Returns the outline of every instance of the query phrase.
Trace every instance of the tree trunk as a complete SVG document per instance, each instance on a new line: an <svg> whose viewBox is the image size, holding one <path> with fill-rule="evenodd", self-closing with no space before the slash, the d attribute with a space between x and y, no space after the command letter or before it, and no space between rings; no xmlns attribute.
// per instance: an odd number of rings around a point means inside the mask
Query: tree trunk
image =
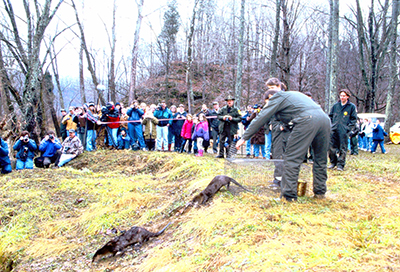
<svg viewBox="0 0 400 272"><path fill-rule="evenodd" d="M53 43L52 49L48 50L50 51L50 55L52 68L56 83L58 91L59 99L59 101L61 109L65 109L65 107L62 90L61 85L59 78L58 67L57 62L57 58L55 57L53 58L51 51L53 50L54 57L56 55L54 45Z"/></svg>
<svg viewBox="0 0 400 272"><path fill-rule="evenodd" d="M187 59L186 77L187 87L188 108L188 112L192 114L192 106L194 106L194 98L192 80L192 54L193 46L192 42L194 33L195 26L196 14L197 5L199 1L197 0L196 0L194 4L193 12L191 20L190 28L188 38Z"/></svg>
<svg viewBox="0 0 400 272"><path fill-rule="evenodd" d="M288 16L288 0L283 0L282 5L282 16L283 28L282 49L282 80L285 85L286 83L287 90L290 90L290 72L291 68L290 59L290 28Z"/></svg>
<svg viewBox="0 0 400 272"><path fill-rule="evenodd" d="M390 80L389 85L386 102L386 110L385 112L386 116L385 127L385 131L389 132L390 128L393 124L393 111L392 113L393 105L393 99L397 83L398 74L397 55L397 30L399 11L399 0L392 0L392 19L391 23L390 46L390 56L389 54L390 62L389 68L390 70Z"/></svg>
<svg viewBox="0 0 400 272"><path fill-rule="evenodd" d="M331 43L330 50L331 48L330 56L329 81L329 96L328 111L333 105L337 100L338 96L337 91L337 86L338 82L337 78L338 72L338 64L339 42L339 0L330 0L331 12L331 20L330 27Z"/></svg>
<svg viewBox="0 0 400 272"><path fill-rule="evenodd" d="M244 55L243 51L244 49L244 40L245 18L245 0L241 0L241 9L240 22L239 43L238 49L237 64L237 71L235 89L235 103L238 108L240 108L241 103L242 91L243 63Z"/></svg>
<svg viewBox="0 0 400 272"><path fill-rule="evenodd" d="M271 56L270 65L270 77L276 77L278 76L277 71L277 61L278 47L280 28L280 18L281 4L281 0L276 0L276 9L275 22L275 26L273 44Z"/></svg>
<svg viewBox="0 0 400 272"><path fill-rule="evenodd" d="M88 64L88 68L92 78L93 83L98 95L100 101L104 106L106 103L102 92L98 87L99 83L95 73L89 51L88 50L84 33L83 27L80 21L76 7L73 0L71 0L73 8L74 8L76 19L80 32L81 36L81 40L86 57L86 59Z"/></svg>
<svg viewBox="0 0 400 272"><path fill-rule="evenodd" d="M84 51L82 43L81 44L79 54L79 73L80 91L81 99L82 103L86 103L85 88L84 74L83 63L83 53Z"/></svg>
<svg viewBox="0 0 400 272"><path fill-rule="evenodd" d="M139 46L139 41L141 25L143 16L142 17L142 12L144 1L145 0L141 0L137 3L138 11L138 15L136 23L136 27L134 35L134 42L132 50L132 54L131 73L130 78L129 99L129 104L130 104L137 98L136 93L136 83L137 65Z"/></svg>
<svg viewBox="0 0 400 272"><path fill-rule="evenodd" d="M114 103L118 102L116 100L116 94L115 73L115 58L116 38L116 26L115 22L116 8L115 0L114 0L113 11L113 20L112 29L111 52L110 61L108 86L111 97L111 99Z"/></svg>
<svg viewBox="0 0 400 272"><path fill-rule="evenodd" d="M367 93L366 102L366 112L374 112L374 108L376 93L376 69L377 63L376 48L376 44L374 32L374 0L371 0L371 5L370 12L368 18L368 27L370 42L370 51L371 71L370 84L371 88L369 92Z"/></svg>

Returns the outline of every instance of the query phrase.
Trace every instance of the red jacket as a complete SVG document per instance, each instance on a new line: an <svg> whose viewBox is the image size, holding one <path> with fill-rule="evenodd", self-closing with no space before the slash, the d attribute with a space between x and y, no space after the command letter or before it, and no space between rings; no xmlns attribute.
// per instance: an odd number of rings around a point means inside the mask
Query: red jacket
<svg viewBox="0 0 400 272"><path fill-rule="evenodd" d="M191 139L191 134L193 123L192 119L191 121L185 120L185 121L182 128L181 132L181 136L185 139Z"/></svg>
<svg viewBox="0 0 400 272"><path fill-rule="evenodd" d="M108 116L108 118L107 122L116 122L120 121L120 117L118 116L119 117L114 117ZM112 124L107 124L108 127L112 129L119 128L120 124L118 123L110 123Z"/></svg>

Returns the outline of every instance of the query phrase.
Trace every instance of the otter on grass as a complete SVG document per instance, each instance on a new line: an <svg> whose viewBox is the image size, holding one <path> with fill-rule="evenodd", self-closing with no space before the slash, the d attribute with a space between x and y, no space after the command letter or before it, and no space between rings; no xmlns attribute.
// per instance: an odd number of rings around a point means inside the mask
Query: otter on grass
<svg viewBox="0 0 400 272"><path fill-rule="evenodd" d="M165 230L171 223L168 223L163 229L156 233L153 233L141 227L135 226L128 230L124 232L119 236L115 237L108 242L101 248L97 250L92 259L92 263L93 262L100 257L110 253L114 256L119 252L124 253L129 246L133 245L138 249L143 243L148 241L152 237L156 237L162 234Z"/></svg>
<svg viewBox="0 0 400 272"><path fill-rule="evenodd" d="M251 191L247 189L237 182L237 181L230 177L223 175L219 175L213 178L213 179L205 189L197 195L188 203L187 202L186 208L189 206L198 205L203 204L211 198L224 186L229 190L229 187L231 182L235 184L244 190L251 192Z"/></svg>

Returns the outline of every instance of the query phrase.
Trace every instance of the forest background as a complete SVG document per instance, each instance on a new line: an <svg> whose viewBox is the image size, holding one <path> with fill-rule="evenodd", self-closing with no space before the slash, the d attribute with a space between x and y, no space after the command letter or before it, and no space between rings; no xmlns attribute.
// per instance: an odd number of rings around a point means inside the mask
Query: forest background
<svg viewBox="0 0 400 272"><path fill-rule="evenodd" d="M148 103L158 103L160 99L166 99L169 105L183 102L189 112L194 112L204 103L210 104L214 100L222 102L228 94L235 95L238 107L262 102L266 79L273 76L281 79L290 90L312 93L313 99L327 111L337 101L337 91L343 88L349 89L359 112L387 113L386 131L399 118L398 75L398 0L343 1L335 0L320 1L288 0L226 0L158 1L138 0L134 1L48 0L2 0L0 4L1 17L0 44L0 113L3 117L3 127L8 128L14 136L21 130L29 130L37 140L50 125L59 132L59 109L92 101L102 106L108 101L128 103L135 99Z"/></svg>

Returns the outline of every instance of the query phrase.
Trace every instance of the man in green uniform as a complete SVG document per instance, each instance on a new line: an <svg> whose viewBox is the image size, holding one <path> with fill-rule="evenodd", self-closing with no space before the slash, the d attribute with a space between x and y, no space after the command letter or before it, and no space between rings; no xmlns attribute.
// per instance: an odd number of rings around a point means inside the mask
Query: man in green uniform
<svg viewBox="0 0 400 272"><path fill-rule="evenodd" d="M228 142L228 147L226 151L227 157L228 159L230 156L229 152L229 148L233 143L233 139L235 134L237 134L238 128L238 123L241 122L241 115L239 112L238 108L234 107L234 103L235 97L229 96L224 100L227 101L227 105L222 108L218 113L219 127L220 138L219 139L219 154L216 158L224 158L224 146L226 139L228 139L227 144Z"/></svg>
<svg viewBox="0 0 400 272"><path fill-rule="evenodd" d="M327 175L327 153L329 144L330 126L330 121L328 116L322 111L321 107L314 102L305 95L299 92L289 91L287 92L278 92L270 98L267 105L252 122L236 145L237 148L257 132L259 128L270 121L274 114L281 121L287 124L293 124L292 130L287 142L284 160L284 169L281 184L281 196L289 201L297 201L297 183L301 164L310 145L313 147L315 159L313 166L313 191L316 198L324 198L327 189L326 185Z"/></svg>

